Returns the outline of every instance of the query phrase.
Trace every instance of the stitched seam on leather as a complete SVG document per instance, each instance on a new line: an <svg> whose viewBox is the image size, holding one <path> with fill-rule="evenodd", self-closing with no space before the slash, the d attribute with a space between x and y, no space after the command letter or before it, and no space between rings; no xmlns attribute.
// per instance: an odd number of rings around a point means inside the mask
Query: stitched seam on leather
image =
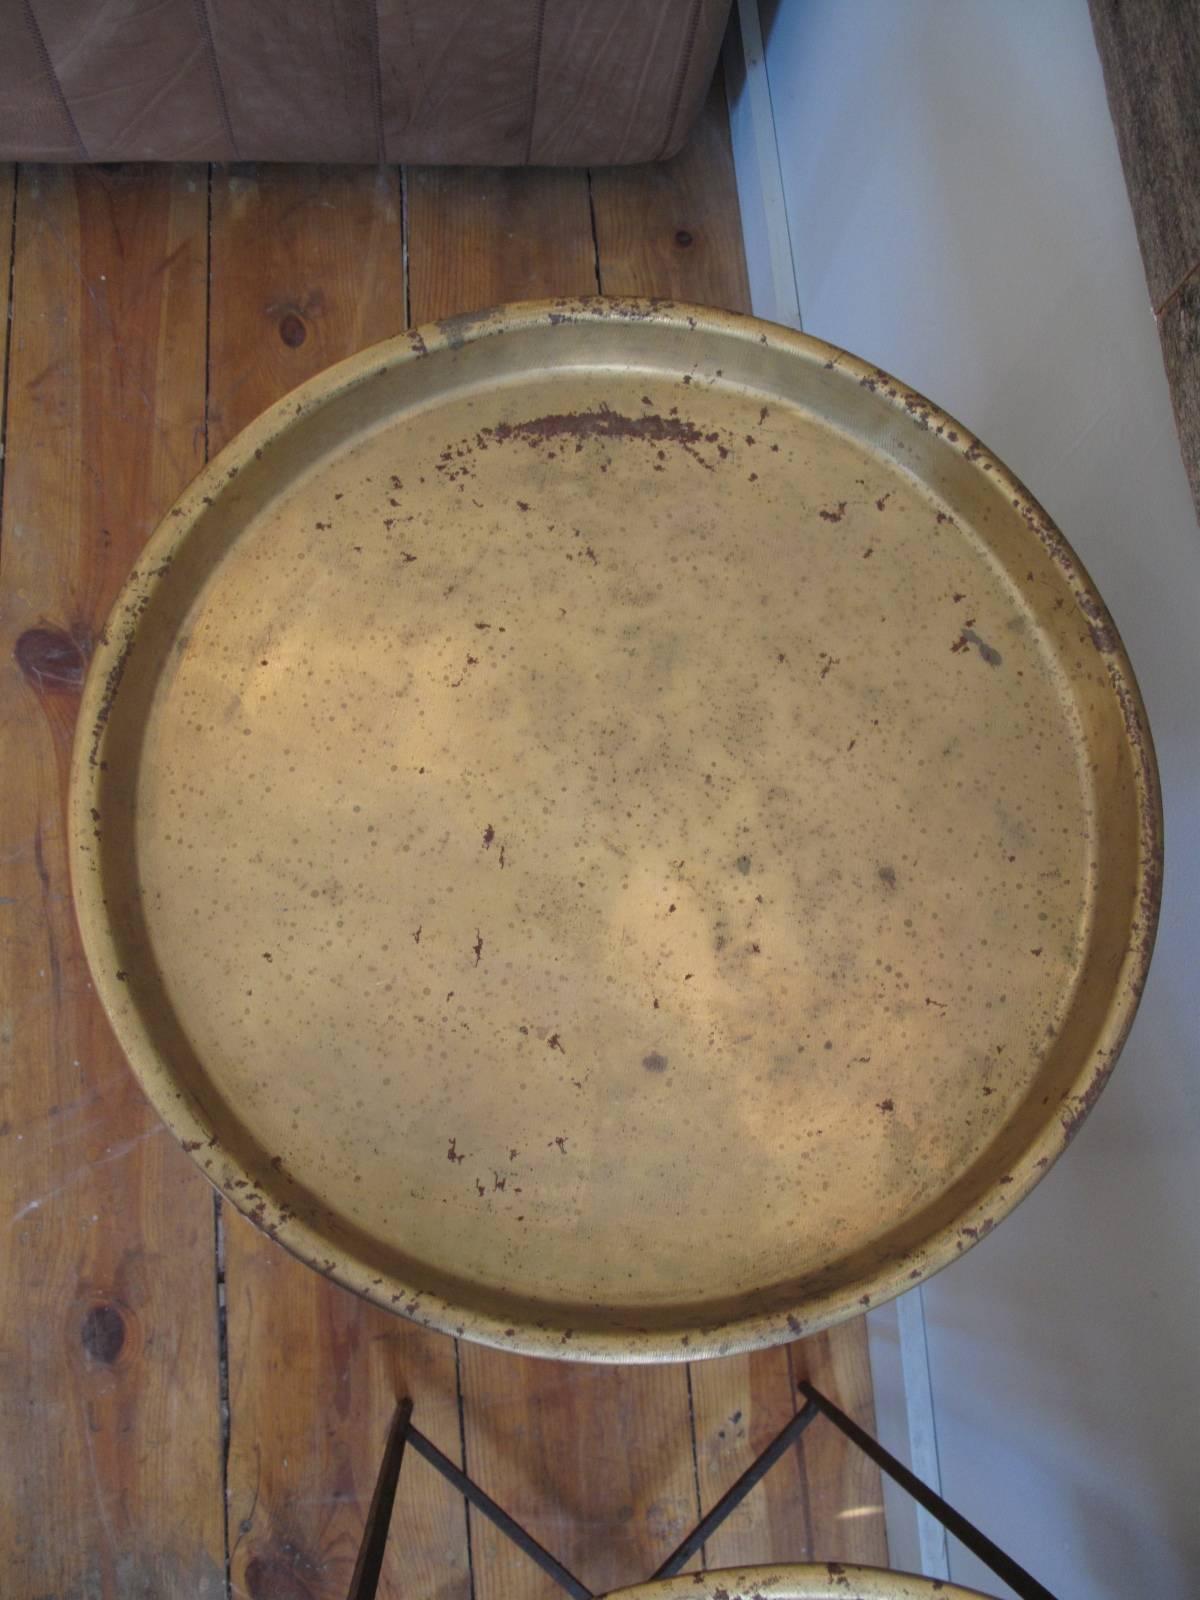
<svg viewBox="0 0 1200 1600"><path fill-rule="evenodd" d="M371 33L374 64L373 104L376 138L377 160L382 167L386 162L386 147L384 126L381 43L378 9L378 0L368 0L369 24Z"/></svg>
<svg viewBox="0 0 1200 1600"><path fill-rule="evenodd" d="M537 12L534 48L533 77L529 104L527 137L523 163L529 166L532 156L536 113L537 109L545 22L546 0L537 0Z"/></svg>
<svg viewBox="0 0 1200 1600"><path fill-rule="evenodd" d="M692 57L698 32L702 0L694 0L686 42L676 84L673 93L665 137L656 159L663 159L672 144L674 132L682 100L684 86Z"/></svg>
<svg viewBox="0 0 1200 1600"><path fill-rule="evenodd" d="M46 75L50 83L53 96L63 115L73 137L77 149L84 162L89 159L88 150L76 123L32 7L31 0L23 0L23 7L27 22Z"/></svg>
<svg viewBox="0 0 1200 1600"><path fill-rule="evenodd" d="M240 159L240 151L234 132L226 98L208 12L206 0L193 0L193 8L200 30L210 75L215 92L222 124L235 160Z"/></svg>

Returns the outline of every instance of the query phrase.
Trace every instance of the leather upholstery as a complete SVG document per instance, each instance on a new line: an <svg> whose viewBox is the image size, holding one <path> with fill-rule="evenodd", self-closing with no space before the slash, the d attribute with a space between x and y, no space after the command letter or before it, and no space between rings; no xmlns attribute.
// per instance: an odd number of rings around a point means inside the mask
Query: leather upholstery
<svg viewBox="0 0 1200 1600"><path fill-rule="evenodd" d="M0 0L0 159L70 161L179 160L272 160L510 165L601 165L661 159L679 149L704 98L727 19L730 0Z"/></svg>

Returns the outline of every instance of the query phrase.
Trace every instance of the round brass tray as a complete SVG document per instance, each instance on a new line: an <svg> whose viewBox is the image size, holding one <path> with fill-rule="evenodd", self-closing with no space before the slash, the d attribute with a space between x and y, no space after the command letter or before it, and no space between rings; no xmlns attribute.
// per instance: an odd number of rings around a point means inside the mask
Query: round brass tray
<svg viewBox="0 0 1200 1600"><path fill-rule="evenodd" d="M75 903L96 985L134 1069L169 1126L233 1202L295 1253L359 1293L431 1326L522 1351L608 1361L683 1358L781 1341L854 1314L950 1262L1013 1208L1069 1140L1106 1079L1132 1018L1149 959L1158 903L1160 819L1153 755L1136 684L1114 627L1080 563L1033 499L966 430L879 370L821 343L751 319L660 303L593 301L522 305L421 329L333 368L266 413L205 470L167 517L126 586L90 667L74 760L70 808Z"/></svg>
<svg viewBox="0 0 1200 1600"><path fill-rule="evenodd" d="M913 1575L835 1562L687 1574L610 1593L606 1600L924 1600L935 1595L940 1600L987 1600L977 1591Z"/></svg>

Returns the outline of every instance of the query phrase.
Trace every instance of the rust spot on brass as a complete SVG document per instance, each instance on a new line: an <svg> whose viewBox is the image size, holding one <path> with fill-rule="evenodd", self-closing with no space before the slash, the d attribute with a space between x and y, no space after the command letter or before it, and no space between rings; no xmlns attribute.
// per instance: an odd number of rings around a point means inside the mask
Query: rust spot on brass
<svg viewBox="0 0 1200 1600"><path fill-rule="evenodd" d="M549 414L516 422L501 421L493 428L481 429L483 436L501 444L520 439L535 449L552 441L572 442L578 452L588 440L631 440L654 445L676 445L708 470L714 470L714 464L700 453L700 445L717 443L716 430L703 431L694 421L678 416L645 415L630 417L603 404L593 410Z"/></svg>

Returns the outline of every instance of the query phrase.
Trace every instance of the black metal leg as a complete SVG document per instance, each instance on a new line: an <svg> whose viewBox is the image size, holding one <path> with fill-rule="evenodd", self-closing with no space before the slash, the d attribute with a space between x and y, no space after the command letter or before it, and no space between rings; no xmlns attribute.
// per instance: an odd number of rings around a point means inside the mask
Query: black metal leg
<svg viewBox="0 0 1200 1600"><path fill-rule="evenodd" d="M413 1403L409 1398L398 1403L390 1429L348 1595L347 1600L374 1600L382 1567L406 1439L409 1435Z"/></svg>
<svg viewBox="0 0 1200 1600"><path fill-rule="evenodd" d="M983 1562L1024 1600L1056 1600L1051 1593L977 1528L926 1485L810 1383L802 1380L797 1387L810 1404L815 1406L883 1471L903 1488L916 1501L938 1519L945 1529Z"/></svg>
<svg viewBox="0 0 1200 1600"><path fill-rule="evenodd" d="M811 1400L789 1422L751 1465L672 1553L653 1575L653 1579L661 1579L679 1572L688 1560L720 1526L818 1414L818 1407Z"/></svg>
<svg viewBox="0 0 1200 1600"><path fill-rule="evenodd" d="M804 1380L797 1386L806 1403L652 1576L657 1580L677 1573L815 1419L821 1413L1024 1600L1056 1600L1051 1593L956 1510L923 1483L813 1385ZM417 1429L411 1425L412 1401L407 1399L397 1405L347 1600L375 1600L405 1443L418 1453L574 1600L595 1600L594 1594Z"/></svg>
<svg viewBox="0 0 1200 1600"><path fill-rule="evenodd" d="M592 1592L587 1588L419 1431L413 1427L408 1435L412 1448L426 1460L504 1533L549 1576L575 1600L594 1600Z"/></svg>

